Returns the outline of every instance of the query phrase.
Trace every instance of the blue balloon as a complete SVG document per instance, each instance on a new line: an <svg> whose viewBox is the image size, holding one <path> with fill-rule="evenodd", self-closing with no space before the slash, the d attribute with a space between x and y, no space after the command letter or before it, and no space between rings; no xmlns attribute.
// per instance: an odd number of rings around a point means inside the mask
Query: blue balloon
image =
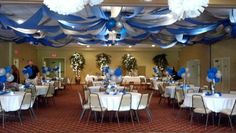
<svg viewBox="0 0 236 133"><path fill-rule="evenodd" d="M215 83L219 83L220 82L220 78L215 77L215 79L214 77Z"/></svg>
<svg viewBox="0 0 236 133"><path fill-rule="evenodd" d="M46 74L47 70L46 72L46 67L42 67L42 73L45 74Z"/></svg>
<svg viewBox="0 0 236 133"><path fill-rule="evenodd" d="M29 76L32 76L33 72L32 68L31 67L27 67L27 72Z"/></svg>
<svg viewBox="0 0 236 133"><path fill-rule="evenodd" d="M170 74L168 75L173 75L173 68L169 67L167 67L166 71Z"/></svg>
<svg viewBox="0 0 236 133"><path fill-rule="evenodd" d="M114 75L118 77L121 76L122 76L122 71L120 67L118 69L117 67L114 73Z"/></svg>
<svg viewBox="0 0 236 133"><path fill-rule="evenodd" d="M116 20L112 18L108 20L106 24L106 28L110 31L112 31L112 30L116 25Z"/></svg>
<svg viewBox="0 0 236 133"><path fill-rule="evenodd" d="M210 70L212 73L216 74L218 70L216 67L212 67Z"/></svg>
<svg viewBox="0 0 236 133"><path fill-rule="evenodd" d="M208 78L212 80L215 78L215 74L213 72L209 72L208 74Z"/></svg>
<svg viewBox="0 0 236 133"><path fill-rule="evenodd" d="M121 35L125 35L127 32L128 31L124 28L122 28L120 32Z"/></svg>
<svg viewBox="0 0 236 133"><path fill-rule="evenodd" d="M27 69L25 68L24 67L22 71L24 75L27 74Z"/></svg>
<svg viewBox="0 0 236 133"><path fill-rule="evenodd" d="M6 74L7 73L11 73L12 71L11 67L9 66L5 67Z"/></svg>
<svg viewBox="0 0 236 133"><path fill-rule="evenodd" d="M0 76L0 83L4 83L7 82L7 78L4 74L4 76Z"/></svg>
<svg viewBox="0 0 236 133"><path fill-rule="evenodd" d="M51 68L49 66L48 68L48 72L51 72Z"/></svg>
<svg viewBox="0 0 236 133"><path fill-rule="evenodd" d="M157 71L156 67L153 67L154 74L155 73L157 73Z"/></svg>

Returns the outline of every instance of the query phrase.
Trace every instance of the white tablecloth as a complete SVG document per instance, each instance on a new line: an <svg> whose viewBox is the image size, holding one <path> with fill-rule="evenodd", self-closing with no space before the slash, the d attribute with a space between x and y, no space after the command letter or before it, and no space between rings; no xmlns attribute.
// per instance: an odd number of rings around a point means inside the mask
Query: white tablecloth
<svg viewBox="0 0 236 133"><path fill-rule="evenodd" d="M180 90L182 89L180 86L172 85L168 86L166 86L165 93L165 95L169 95L171 97L169 98L174 98L175 94L175 89ZM199 87L192 87L191 85L191 87L183 89L184 91L185 95L186 94L188 89L192 89L195 91L193 92L198 92L199 91Z"/></svg>
<svg viewBox="0 0 236 133"><path fill-rule="evenodd" d="M236 95L232 94L222 94L222 96L218 97L213 95L211 96L204 96L203 93L189 93L185 95L185 97L183 105L187 107L192 107L192 95L195 94L202 95L203 97L204 102L206 107L212 111L217 113L223 110L224 109L232 109L234 102L236 98Z"/></svg>
<svg viewBox="0 0 236 133"><path fill-rule="evenodd" d="M158 81L154 79L152 80L153 84L153 88L154 90L158 90L159 88L157 87L161 84L163 84L163 82L162 81Z"/></svg>
<svg viewBox="0 0 236 133"><path fill-rule="evenodd" d="M99 92L99 89L102 87L100 86L92 86L88 87L91 93L92 92ZM117 89L120 90L124 89L124 86L117 86Z"/></svg>
<svg viewBox="0 0 236 133"><path fill-rule="evenodd" d="M110 111L114 111L118 110L122 94L113 95L109 95L103 92L99 92L96 94L98 94L101 101L102 106L107 108L109 112ZM137 108L138 106L141 95L142 94L138 93L131 92L132 97L131 108Z"/></svg>
<svg viewBox="0 0 236 133"><path fill-rule="evenodd" d="M0 99L2 106L3 109L7 112L11 111L15 111L19 109L22 101L23 100L24 92L16 92L13 94L8 93L10 94L8 94L0 95Z"/></svg>
<svg viewBox="0 0 236 133"><path fill-rule="evenodd" d="M124 76L122 82L122 84L129 84L129 82L134 82L134 84L140 84L141 81L139 76L132 76L134 77L130 76Z"/></svg>
<svg viewBox="0 0 236 133"><path fill-rule="evenodd" d="M37 95L46 95L47 92L49 87L48 85L36 85Z"/></svg>
<svg viewBox="0 0 236 133"><path fill-rule="evenodd" d="M105 79L105 76L100 76L90 75L86 75L85 80L86 82L90 82L97 81L99 79Z"/></svg>

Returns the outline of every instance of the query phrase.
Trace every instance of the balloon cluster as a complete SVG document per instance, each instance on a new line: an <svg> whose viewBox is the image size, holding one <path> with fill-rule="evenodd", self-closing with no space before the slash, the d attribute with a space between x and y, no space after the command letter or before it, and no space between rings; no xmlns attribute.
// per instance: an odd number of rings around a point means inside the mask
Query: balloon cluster
<svg viewBox="0 0 236 133"><path fill-rule="evenodd" d="M153 71L156 75L157 77L159 73L160 72L158 67L156 65L154 68L153 66Z"/></svg>
<svg viewBox="0 0 236 133"><path fill-rule="evenodd" d="M221 73L217 68L213 67L209 69L207 75L206 80L209 82L219 83L220 81L220 79L222 75Z"/></svg>
<svg viewBox="0 0 236 133"><path fill-rule="evenodd" d="M33 71L31 67L25 67L27 68L23 68L22 72L23 72L25 78L28 79L31 75L32 77Z"/></svg>
<svg viewBox="0 0 236 133"><path fill-rule="evenodd" d="M51 71L52 72L57 73L59 70L59 66L55 66L54 68L50 68L50 67L43 66L42 69L42 73L45 75L49 75Z"/></svg>
<svg viewBox="0 0 236 133"><path fill-rule="evenodd" d="M14 80L14 76L12 74L12 70L10 66L8 66L4 68L0 68L0 83L12 82Z"/></svg>
<svg viewBox="0 0 236 133"><path fill-rule="evenodd" d="M185 80L185 78L190 76L190 73L188 73L189 69L187 68L181 67L177 73L178 76L184 78Z"/></svg>
<svg viewBox="0 0 236 133"><path fill-rule="evenodd" d="M166 70L166 74L172 76L173 74L173 68L169 67L167 67Z"/></svg>
<svg viewBox="0 0 236 133"><path fill-rule="evenodd" d="M123 25L122 22L118 21L117 22L114 18L110 18L107 22L106 24L106 28L110 31L114 31L113 30L117 32L118 34L125 35L126 34L126 30Z"/></svg>
<svg viewBox="0 0 236 133"><path fill-rule="evenodd" d="M108 67L109 68L104 68L105 72L106 79L104 80L115 82L121 82L122 80L122 71L120 67L116 68L115 70L111 69Z"/></svg>
<svg viewBox="0 0 236 133"><path fill-rule="evenodd" d="M109 66L107 65L103 66L102 67L102 72L105 76L108 72L109 74Z"/></svg>

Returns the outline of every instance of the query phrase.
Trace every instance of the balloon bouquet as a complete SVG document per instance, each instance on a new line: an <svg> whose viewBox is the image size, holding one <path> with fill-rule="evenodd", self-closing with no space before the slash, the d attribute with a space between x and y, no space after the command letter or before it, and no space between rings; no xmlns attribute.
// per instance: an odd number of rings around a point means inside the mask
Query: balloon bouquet
<svg viewBox="0 0 236 133"><path fill-rule="evenodd" d="M187 78L190 77L189 69L187 68L181 67L177 73L178 76L183 78L184 80L183 84L183 88L185 88L190 87L185 83L187 82Z"/></svg>
<svg viewBox="0 0 236 133"><path fill-rule="evenodd" d="M160 73L159 68L156 66L153 67L153 71L155 74L155 79L159 79L157 78L161 75L159 75Z"/></svg>
<svg viewBox="0 0 236 133"><path fill-rule="evenodd" d="M209 82L212 83L211 86L212 94L216 93L215 92L215 84L220 82L222 76L221 71L220 72L217 68L213 67L209 69L207 75L206 79L208 83Z"/></svg>
<svg viewBox="0 0 236 133"><path fill-rule="evenodd" d="M120 83L122 80L122 71L120 67L116 68L115 70L111 69L108 67L104 67L103 70L103 72L106 77L104 80L104 86L106 89L106 93L111 94L116 94L117 92L117 87L116 83Z"/></svg>
<svg viewBox="0 0 236 133"><path fill-rule="evenodd" d="M173 72L173 68L171 67L167 67L166 69L166 73L168 81L171 82L172 80Z"/></svg>
<svg viewBox="0 0 236 133"><path fill-rule="evenodd" d="M52 72L54 72L55 76L58 77L59 70L59 66L55 66L54 68L50 68L50 67L43 66L42 69L43 79L46 79L47 75L48 75Z"/></svg>
<svg viewBox="0 0 236 133"><path fill-rule="evenodd" d="M4 68L0 68L0 82L2 91L5 91L5 83L8 82L12 82L14 80L14 76L12 74L12 70L10 66L8 66Z"/></svg>

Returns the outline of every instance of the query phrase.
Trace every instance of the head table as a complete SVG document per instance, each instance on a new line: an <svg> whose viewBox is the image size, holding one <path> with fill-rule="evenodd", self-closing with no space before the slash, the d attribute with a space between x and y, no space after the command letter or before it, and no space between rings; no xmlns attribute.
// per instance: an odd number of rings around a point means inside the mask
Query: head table
<svg viewBox="0 0 236 133"><path fill-rule="evenodd" d="M202 93L189 93L185 95L185 97L183 105L187 107L192 107L192 95L196 94L197 95L201 95L203 98L205 106L212 111L217 113L223 110L224 109L232 109L234 104L235 98L236 100L236 95L234 94L222 94L222 96L217 96L213 95L209 96L206 96Z"/></svg>
<svg viewBox="0 0 236 133"><path fill-rule="evenodd" d="M123 94L111 95L107 94L104 92L96 92L99 96L101 103L102 106L107 108L108 111L116 111L118 110L122 95ZM131 108L133 109L137 109L141 95L140 93L132 92L130 92L132 98L130 99L132 100L131 103Z"/></svg>

